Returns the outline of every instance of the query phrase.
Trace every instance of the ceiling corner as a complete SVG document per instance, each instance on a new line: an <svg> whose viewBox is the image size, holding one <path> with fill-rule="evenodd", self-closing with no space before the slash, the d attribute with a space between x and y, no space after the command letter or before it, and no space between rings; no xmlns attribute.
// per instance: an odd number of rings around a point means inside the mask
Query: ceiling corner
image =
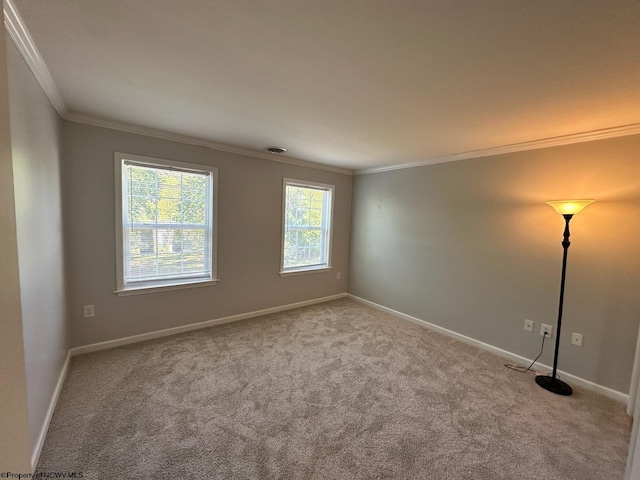
<svg viewBox="0 0 640 480"><path fill-rule="evenodd" d="M12 0L4 0L3 4L5 28L27 64L46 94L53 106L60 116L64 118L67 114L68 110L48 69L15 5Z"/></svg>

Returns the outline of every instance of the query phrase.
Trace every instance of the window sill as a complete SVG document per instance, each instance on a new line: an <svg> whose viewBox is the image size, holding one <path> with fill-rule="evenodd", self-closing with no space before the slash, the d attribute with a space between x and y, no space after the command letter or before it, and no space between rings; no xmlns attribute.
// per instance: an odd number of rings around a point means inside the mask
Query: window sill
<svg viewBox="0 0 640 480"><path fill-rule="evenodd" d="M113 292L119 296L125 296L145 294L158 293L165 291L177 290L200 287L206 287L215 285L221 280L217 279L212 280L203 280L191 282L183 282L172 284L155 285L135 287L127 287Z"/></svg>
<svg viewBox="0 0 640 480"><path fill-rule="evenodd" d="M324 272L332 270L332 267L326 267L313 267L307 268L303 267L279 272L279 276L288 276L305 274L314 273Z"/></svg>

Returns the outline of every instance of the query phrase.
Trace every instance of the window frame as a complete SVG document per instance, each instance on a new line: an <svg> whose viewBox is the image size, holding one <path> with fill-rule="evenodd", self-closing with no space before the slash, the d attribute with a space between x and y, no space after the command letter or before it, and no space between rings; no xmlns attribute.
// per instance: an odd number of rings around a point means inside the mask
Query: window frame
<svg viewBox="0 0 640 480"><path fill-rule="evenodd" d="M332 248L335 194L335 185L311 181L288 178L283 178L282 197L282 226L281 245L280 276L286 276L330 271L332 268ZM325 190L329 192L329 205L328 212L329 218L327 222L326 247L326 263L318 265L292 267L284 268L285 252L286 220L287 186L290 186Z"/></svg>
<svg viewBox="0 0 640 480"><path fill-rule="evenodd" d="M115 178L115 227L116 239L116 288L114 292L119 296L159 292L160 291L209 286L217 284L219 280L217 276L218 222L218 168L206 165L189 163L119 152L114 152ZM210 273L209 277L192 279L186 277L163 280L150 281L137 284L126 284L125 279L125 274L123 208L126 204L124 196L127 192L123 187L123 167L126 160L144 166L198 173L209 173L211 180L210 191L211 241L209 258L211 263Z"/></svg>

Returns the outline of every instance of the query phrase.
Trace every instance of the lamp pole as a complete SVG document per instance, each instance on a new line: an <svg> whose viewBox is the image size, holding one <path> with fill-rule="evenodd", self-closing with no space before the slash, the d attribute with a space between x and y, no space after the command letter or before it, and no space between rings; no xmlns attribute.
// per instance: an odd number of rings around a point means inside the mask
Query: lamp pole
<svg viewBox="0 0 640 480"><path fill-rule="evenodd" d="M568 249L570 245L569 236L570 238L569 223L573 216L573 214L565 214L563 216L565 220L565 228L563 236L564 236L562 244L563 248L563 256L561 280L558 317L556 332L556 338L553 371L552 376L555 380L557 373L557 364L560 340L561 326L563 312L563 308L565 284Z"/></svg>

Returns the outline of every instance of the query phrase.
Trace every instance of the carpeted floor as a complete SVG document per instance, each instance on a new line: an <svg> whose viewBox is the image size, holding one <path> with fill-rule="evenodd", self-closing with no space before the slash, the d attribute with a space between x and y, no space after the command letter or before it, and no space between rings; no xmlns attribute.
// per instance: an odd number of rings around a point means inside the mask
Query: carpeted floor
<svg viewBox="0 0 640 480"><path fill-rule="evenodd" d="M536 386L532 373L522 374L506 369L502 358L345 299L81 356L74 357L42 453L38 471L82 472L84 479L368 479L374 478L439 479L623 479L631 422L621 404L577 387L572 397L559 397Z"/></svg>

